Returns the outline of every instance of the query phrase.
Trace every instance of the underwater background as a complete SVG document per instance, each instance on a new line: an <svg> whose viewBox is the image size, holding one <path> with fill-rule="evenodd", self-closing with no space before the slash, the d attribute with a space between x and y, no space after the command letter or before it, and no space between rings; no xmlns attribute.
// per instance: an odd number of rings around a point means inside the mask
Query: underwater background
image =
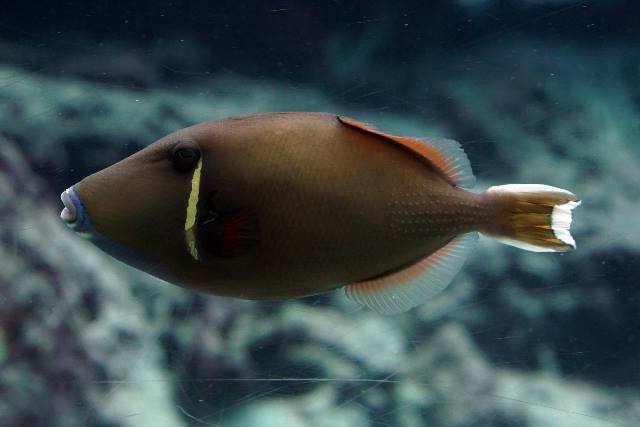
<svg viewBox="0 0 640 427"><path fill-rule="evenodd" d="M320 427L640 426L640 5L629 0L442 0L426 1L275 1L13 2L0 13L0 426L115 426ZM563 255L530 253L483 239L470 262L443 294L407 313L389 318L367 310L354 311L341 292L291 301L254 302L200 294L169 285L119 263L68 230L59 218L59 193L83 177L113 163L170 132L197 122L264 111L328 111L375 123L383 130L402 135L451 137L461 141L479 180L476 191L502 183L544 183L572 190L584 201L574 214L573 233L579 249Z"/></svg>

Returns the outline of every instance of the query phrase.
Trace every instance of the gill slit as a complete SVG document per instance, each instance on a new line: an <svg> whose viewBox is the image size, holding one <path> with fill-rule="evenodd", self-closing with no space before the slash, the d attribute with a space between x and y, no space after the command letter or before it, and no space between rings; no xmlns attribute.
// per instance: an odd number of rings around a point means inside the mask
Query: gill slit
<svg viewBox="0 0 640 427"><path fill-rule="evenodd" d="M186 216L184 229L185 233L185 239L187 247L189 253L196 261L200 261L197 245L197 239L195 231L195 225L197 217L197 209L199 198L200 181L202 166L202 158L200 158L194 171L191 182L191 189L186 210Z"/></svg>

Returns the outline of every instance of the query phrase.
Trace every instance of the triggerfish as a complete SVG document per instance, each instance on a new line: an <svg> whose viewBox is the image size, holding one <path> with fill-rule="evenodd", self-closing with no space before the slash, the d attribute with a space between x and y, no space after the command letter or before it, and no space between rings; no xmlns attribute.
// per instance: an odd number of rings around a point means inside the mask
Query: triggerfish
<svg viewBox="0 0 640 427"><path fill-rule="evenodd" d="M576 249L570 231L571 211L580 203L574 193L544 184L513 184L494 186L481 193L470 192L475 180L469 161L459 143L449 139L397 137L350 118L327 113L262 113L202 123L171 133L125 159L78 182L60 195L64 205L61 217L67 225L116 258L171 283L209 293L252 299L291 298L344 288L349 298L378 312L388 314L406 311L441 292L452 280L476 246L479 232L528 251L561 252Z"/></svg>

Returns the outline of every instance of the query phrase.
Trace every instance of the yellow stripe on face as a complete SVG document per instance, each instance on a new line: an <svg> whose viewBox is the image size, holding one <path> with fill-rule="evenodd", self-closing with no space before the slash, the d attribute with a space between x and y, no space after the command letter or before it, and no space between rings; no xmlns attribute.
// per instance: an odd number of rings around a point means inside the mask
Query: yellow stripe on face
<svg viewBox="0 0 640 427"><path fill-rule="evenodd" d="M190 254L195 260L199 261L200 259L197 248L197 240L194 230L197 214L197 209L199 198L199 193L202 164L202 158L200 158L192 177L191 184L191 189L186 210L186 217L184 229L185 231L185 238L188 250Z"/></svg>

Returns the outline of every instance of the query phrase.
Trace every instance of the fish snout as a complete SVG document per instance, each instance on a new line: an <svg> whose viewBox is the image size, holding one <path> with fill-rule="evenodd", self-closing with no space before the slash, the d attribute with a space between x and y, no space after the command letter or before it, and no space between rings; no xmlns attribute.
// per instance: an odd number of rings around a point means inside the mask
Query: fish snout
<svg viewBox="0 0 640 427"><path fill-rule="evenodd" d="M77 212L69 193L73 188L69 188L62 193L60 197L63 203L64 207L60 215L61 219L67 224L71 224L75 222L77 218Z"/></svg>
<svg viewBox="0 0 640 427"><path fill-rule="evenodd" d="M93 230L88 214L85 207L73 186L63 192L60 197L64 207L60 213L60 217L68 227L79 233L91 234Z"/></svg>

